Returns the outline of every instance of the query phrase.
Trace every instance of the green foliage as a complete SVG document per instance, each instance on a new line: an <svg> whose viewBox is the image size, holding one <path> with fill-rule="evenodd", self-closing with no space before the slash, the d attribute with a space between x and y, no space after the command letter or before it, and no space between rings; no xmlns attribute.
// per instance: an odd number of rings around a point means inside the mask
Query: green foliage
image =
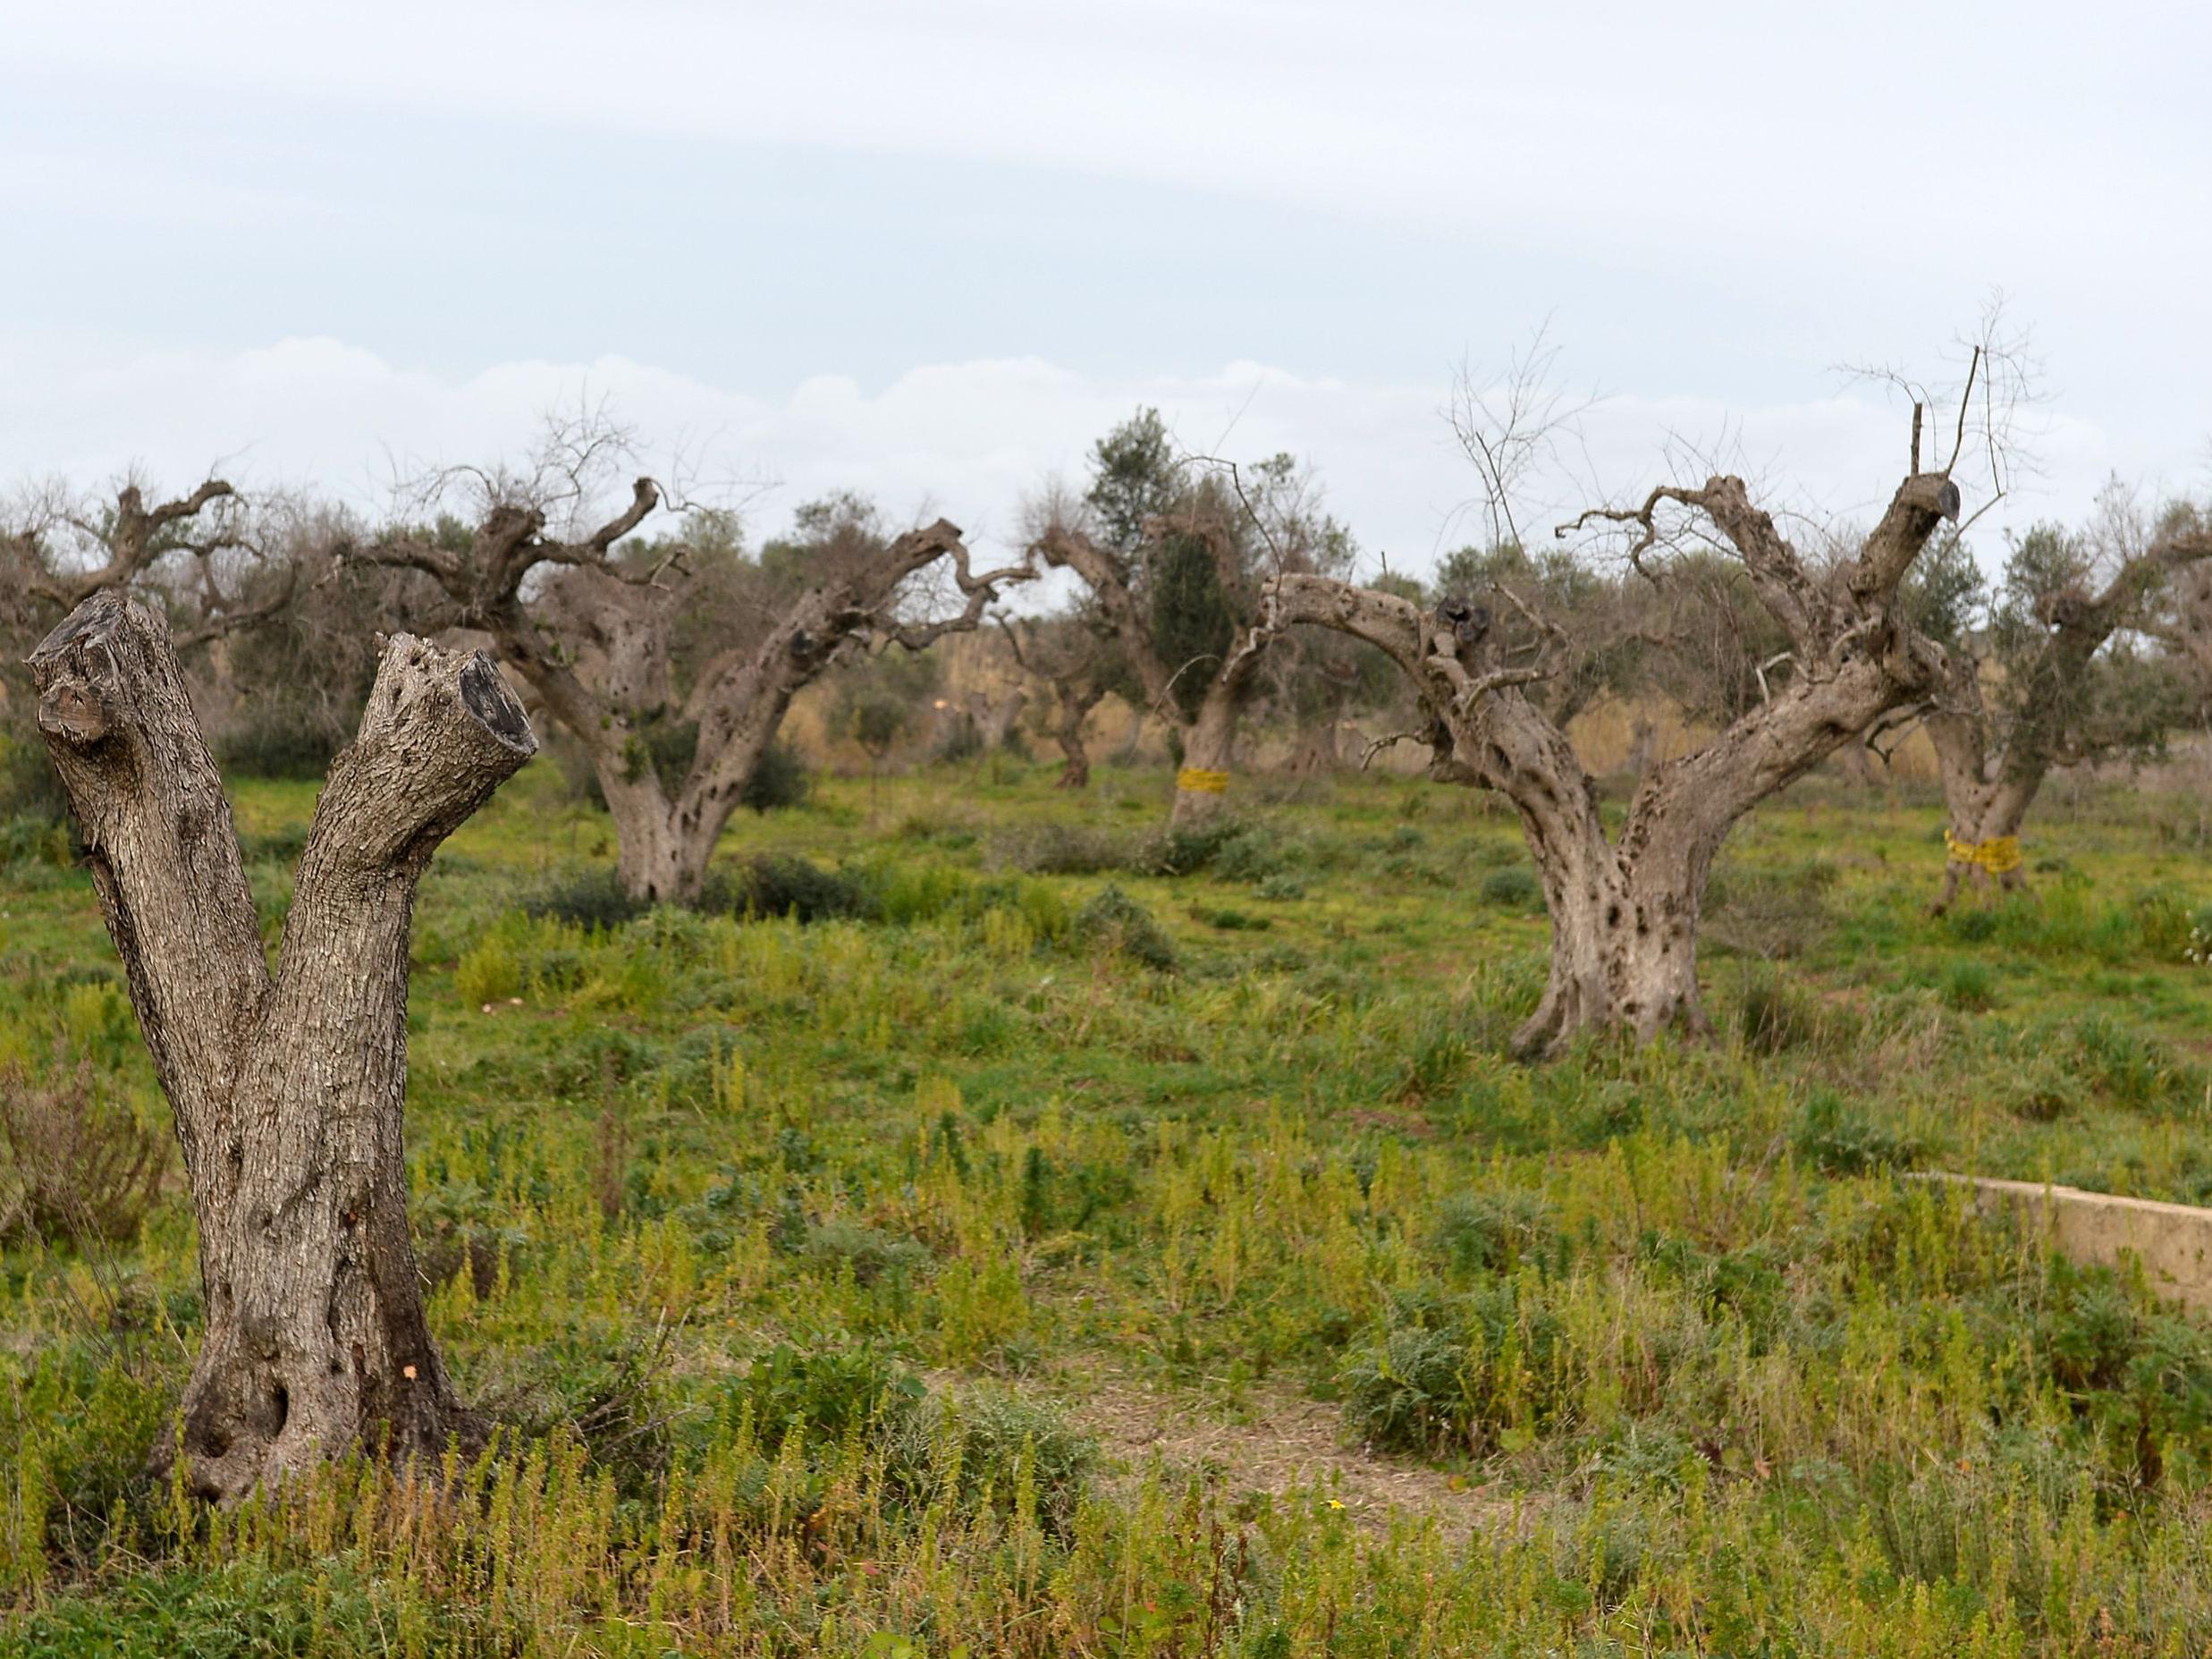
<svg viewBox="0 0 2212 1659"><path fill-rule="evenodd" d="M1085 500L1098 520L1102 538L1110 546L1124 552L1134 551L1144 540L1145 521L1167 512L1173 504L1181 486L1172 442L1157 410L1145 407L1096 443L1092 451L1093 482Z"/></svg>
<svg viewBox="0 0 2212 1659"><path fill-rule="evenodd" d="M696 761L698 738L698 723L683 719L668 708L655 708L635 717L623 748L624 776L633 783L652 775L664 792L672 796L680 791Z"/></svg>
<svg viewBox="0 0 2212 1659"><path fill-rule="evenodd" d="M741 911L756 916L785 917L802 923L869 914L877 908L876 900L864 882L797 857L764 857L752 861L730 888L730 901Z"/></svg>
<svg viewBox="0 0 2212 1659"><path fill-rule="evenodd" d="M1984 614L1989 599L1988 586L1969 546L1957 535L1937 537L1913 563L1898 586L1898 608L1916 630L1949 649L1962 646Z"/></svg>
<svg viewBox="0 0 2212 1659"><path fill-rule="evenodd" d="M1524 867L1512 866L1490 871L1481 883L1479 893L1482 902L1499 909L1530 914L1541 913L1545 907L1542 886L1535 872Z"/></svg>
<svg viewBox="0 0 2212 1659"><path fill-rule="evenodd" d="M2194 1201L2209 1197L2201 975L2174 933L2212 894L2136 794L2053 800L2031 896L1930 920L1938 810L1911 802L1760 813L1732 843L1719 901L1819 918L1786 967L1724 960L1704 976L1723 1041L1600 1045L1532 1069L1502 1048L1543 984L1541 915L1481 899L1485 878L1526 863L1510 825L1453 791L1368 776L1176 845L1053 831L1083 815L1044 776L886 778L873 817L860 782L832 777L789 817L734 823L716 861L718 909L635 913L541 901L611 855L606 823L537 769L516 780L432 865L415 925L408 1136L412 1218L435 1328L465 1395L503 1426L494 1454L422 1475L349 1461L215 1515L147 1476L203 1323L188 1202L172 1179L127 1236L86 1246L9 1240L0 1270L0 1648L36 1652L899 1653L1881 1652L1909 1655L2200 1650L2212 1638L2198 1511L2211 1476L2205 1325L2132 1273L2075 1267L1914 1170L1972 1169ZM159 1097L83 872L35 865L0 876L0 1062L39 1068L58 1037L89 1059L97 1094L165 1135ZM277 872L295 857L315 791L280 782L239 791L249 865ZM764 861L840 896L803 925L739 896ZM1100 768L1100 823L1124 791L1148 817L1159 779ZM1267 932L1215 926L1288 879L1304 896L1265 910ZM1961 961L1990 965L1994 1005L1952 991ZM1181 970L1154 972L1122 942L1149 933ZM1793 1036L1753 1042L1770 994ZM1381 1493L1440 1515L1390 1524Z"/></svg>
<svg viewBox="0 0 2212 1659"><path fill-rule="evenodd" d="M1224 591L1213 549L1199 536L1177 534L1162 537L1152 547L1148 581L1149 631L1154 651L1177 674L1170 692L1186 719L1194 718L1234 640L1237 623L1229 596Z"/></svg>
<svg viewBox="0 0 2212 1659"><path fill-rule="evenodd" d="M1108 885L1075 914L1074 936L1093 949L1126 957L1161 972L1172 971L1178 963L1174 948L1149 911L1118 887Z"/></svg>
<svg viewBox="0 0 2212 1659"><path fill-rule="evenodd" d="M0 732L0 823L23 819L38 825L62 825L69 818L67 796L35 731Z"/></svg>
<svg viewBox="0 0 2212 1659"><path fill-rule="evenodd" d="M803 806L807 800L812 782L803 758L793 746L779 739L768 745L748 775L739 798L740 806L759 815Z"/></svg>
<svg viewBox="0 0 2212 1659"><path fill-rule="evenodd" d="M649 902L631 896L625 889L616 870L609 865L572 871L555 878L527 902L527 913L534 917L547 917L580 927L611 928L635 919L651 909Z"/></svg>

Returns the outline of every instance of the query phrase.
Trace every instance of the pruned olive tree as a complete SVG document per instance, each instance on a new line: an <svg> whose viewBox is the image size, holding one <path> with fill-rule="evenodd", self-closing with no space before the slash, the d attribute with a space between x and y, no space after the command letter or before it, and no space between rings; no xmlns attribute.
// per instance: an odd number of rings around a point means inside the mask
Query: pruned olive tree
<svg viewBox="0 0 2212 1659"><path fill-rule="evenodd" d="M1061 753L1063 765L1055 787L1078 790L1089 785L1092 764L1086 740L1086 727L1093 710L1110 694L1132 695L1128 669L1111 636L1088 616L1080 614L1040 619L1003 616L999 618L1017 666L1045 690L1050 700L1042 706L1043 724Z"/></svg>
<svg viewBox="0 0 2212 1659"><path fill-rule="evenodd" d="M266 620L290 601L295 584L288 564L274 581L246 581L260 561L270 527L266 510L258 518L230 482L210 477L187 494L148 504L148 487L140 478L128 476L106 492L82 493L58 480L25 490L0 511L0 628L26 631L26 646L80 602L100 592L130 588L163 604L180 649L207 642Z"/></svg>
<svg viewBox="0 0 2212 1659"><path fill-rule="evenodd" d="M1669 1027L1704 1031L1697 975L1699 918L1710 864L1733 825L1756 804L1810 769L1889 707L1926 695L1945 674L1943 653L1904 624L1893 607L1899 580L1938 526L1959 513L1959 490L1944 471L1911 474L1856 553L1831 563L1801 554L1735 476L1715 476L1701 487L1660 486L1635 508L1600 509L1584 518L1630 526L1632 563L1663 584L1660 545L1707 540L1739 562L1752 587L1792 645L1790 673L1770 674L1771 694L1691 754L1651 767L1617 835L1606 830L1593 779L1532 690L1558 674L1575 647L1533 614L1509 622L1473 597L1449 598L1432 608L1329 578L1288 572L1269 583L1255 638L1302 624L1332 628L1367 640L1389 655L1414 681L1425 715L1432 778L1501 791L1515 806L1543 886L1551 924L1550 966L1541 1005L1515 1037L1526 1056L1554 1055L1581 1034L1618 1028L1643 1041Z"/></svg>
<svg viewBox="0 0 2212 1659"><path fill-rule="evenodd" d="M1144 410L1093 446L1092 485L1080 504L1049 497L1036 515L1031 551L1051 568L1072 570L1082 581L1097 626L1110 636L1148 711L1169 724L1181 751L1170 823L1186 826L1207 821L1220 811L1234 769L1241 724L1265 688L1261 671L1266 640L1253 632L1262 584L1271 571L1346 570L1354 551L1348 533L1321 509L1313 480L1288 455L1277 455L1248 470L1179 456L1156 411Z"/></svg>
<svg viewBox="0 0 2212 1659"><path fill-rule="evenodd" d="M800 509L796 536L748 556L727 512L689 513L683 537L648 542L637 534L664 501L661 485L639 477L621 510L591 511L610 456L621 453L604 431L556 423L543 452L522 471L445 473L417 498L418 517L459 491L469 512L439 532L396 528L353 551L355 559L420 571L444 598L426 620L484 631L544 708L581 746L616 825L620 881L633 898L682 902L699 894L715 842L772 743L794 696L848 654L895 645L916 652L949 632L976 628L1004 586L1030 578L1028 563L976 573L958 529L944 520L891 536L865 501L840 495ZM922 579L934 571L953 591L933 608Z"/></svg>
<svg viewBox="0 0 2212 1659"><path fill-rule="evenodd" d="M2146 646L2148 631L2174 613L2175 578L2212 556L2212 529L2188 509L2173 509L2154 525L2120 491L2108 491L2089 531L2073 535L2054 525L2038 525L2014 539L1983 629L1965 631L1949 652L1949 672L1921 714L1938 759L1947 817L1946 872L1933 910L1941 915L1954 901L1963 880L2014 891L2026 885L2019 833L2051 768L2154 750L2184 710L2183 687Z"/></svg>
<svg viewBox="0 0 2212 1659"><path fill-rule="evenodd" d="M385 642L357 738L333 765L308 833L274 974L268 969L227 800L190 703L165 619L139 599L110 588L81 602L30 656L39 724L82 832L92 877L160 1083L172 1106L196 1215L207 1323L182 1399L181 1451L197 1492L226 1500L352 1448L407 1457L432 1454L472 1427L429 1333L409 1231L402 1142L409 927L415 892L435 848L535 751L524 714L489 657L451 654L403 633Z"/></svg>
<svg viewBox="0 0 2212 1659"><path fill-rule="evenodd" d="M1627 619L1649 656L1699 648L1711 621L1699 595L1749 596L1784 648L1752 661L1732 643L1723 656L1750 662L1757 694L1701 748L1649 768L1617 834L1608 834L1594 781L1543 698L1546 686L1571 676L1576 658L1613 641L1579 639L1507 581L1423 605L1326 577L1287 572L1266 585L1255 639L1304 624L1347 631L1387 651L1415 686L1433 778L1500 791L1515 808L1544 891L1551 926L1549 968L1541 1001L1515 1038L1524 1056L1553 1056L1581 1035L1617 1029L1642 1042L1666 1029L1706 1030L1696 969L1701 915L1711 864L1733 826L1752 808L1853 739L1888 709L1926 699L1948 674L1946 653L1912 625L1899 591L1937 529L1960 521L1962 490L1953 477L1968 430L1963 411L1950 461L1923 469L1917 409L1910 469L1870 532L1801 550L1739 477L1716 470L1702 485L1659 484L1634 505L1591 509L1556 530L1561 541L1594 526L1617 543L1623 571L1652 596ZM1468 449L1506 539L1521 540L1511 503L1528 453L1545 445L1541 396L1515 394L1493 415L1463 396L1454 417L1492 423ZM1985 360L1978 346L1966 385ZM1977 435L1999 442L1987 419Z"/></svg>

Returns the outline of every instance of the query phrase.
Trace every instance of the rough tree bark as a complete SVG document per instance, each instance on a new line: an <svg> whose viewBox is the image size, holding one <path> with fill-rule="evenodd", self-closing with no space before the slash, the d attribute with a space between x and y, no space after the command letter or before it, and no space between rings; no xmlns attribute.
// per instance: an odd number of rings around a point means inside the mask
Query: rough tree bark
<svg viewBox="0 0 2212 1659"><path fill-rule="evenodd" d="M1090 783L1091 765L1085 732L1091 714L1113 688L1120 673L1111 644L1076 618L1041 625L1001 615L1000 625L1017 666L1045 688L1051 699L1048 727L1063 757L1063 767L1055 787L1082 790Z"/></svg>
<svg viewBox="0 0 2212 1659"><path fill-rule="evenodd" d="M181 1143L198 1224L207 1325L183 1397L181 1447L197 1492L226 1500L356 1446L405 1458L432 1453L472 1428L426 1326L408 1225L402 1143L409 921L418 883L435 848L535 751L528 723L488 656L452 655L402 633L386 644L356 741L334 761L308 834L274 978L267 969L228 803L189 702L165 622L155 611L111 590L81 603L31 656L42 731L83 832L90 870Z"/></svg>
<svg viewBox="0 0 2212 1659"><path fill-rule="evenodd" d="M1051 733L1063 756L1063 768L1054 786L1063 789L1085 789L1091 782L1091 762L1085 738L1085 726L1093 710L1105 695L1104 688L1073 688L1057 691Z"/></svg>
<svg viewBox="0 0 2212 1659"><path fill-rule="evenodd" d="M1055 522L1037 536L1031 550L1053 569L1073 569L1089 589L1150 711L1166 721L1179 734L1182 752L1169 820L1172 827L1192 827L1212 820L1224 810L1233 772L1238 727L1257 688L1261 653L1267 641L1248 623L1239 622L1219 662L1169 662L1160 651L1140 597L1137 573L1122 556L1080 529ZM1208 547L1223 594L1236 596L1245 585L1236 539L1206 514L1179 513L1145 524L1145 534L1155 541L1169 534L1197 537ZM1195 675L1204 689L1193 705L1176 695L1180 682Z"/></svg>
<svg viewBox="0 0 2212 1659"><path fill-rule="evenodd" d="M2044 631L2024 660L2007 664L2003 695L2011 717L2000 725L1984 696L1982 664L1971 653L1960 652L1922 721L1937 755L1946 812L1946 868L1931 913L1941 916L1954 904L1963 882L2014 893L2027 887L2017 837L2051 768L2088 759L2108 747L2088 730L2081 698L2098 654L2118 630L2142 623L2175 575L2212 557L2212 533L2192 523L2127 557L2099 592L2076 586L2042 597L2035 610Z"/></svg>
<svg viewBox="0 0 2212 1659"><path fill-rule="evenodd" d="M1644 1042L1667 1028L1705 1031L1695 963L1701 910L1712 861L1733 825L1759 801L1803 774L1890 707L1925 696L1944 673L1944 656L1891 612L1897 582L1940 521L1957 514L1958 493L1943 473L1908 477L1859 555L1825 576L1807 566L1734 478L1714 478L1701 489L1662 487L1638 510L1597 514L1642 529L1633 559L1659 539L1653 515L1666 503L1696 512L1732 546L1765 604L1791 632L1800 669L1783 688L1701 749L1650 769L1617 838L1607 835L1592 780L1560 726L1527 693L1552 671L1541 664L1511 664L1485 608L1454 600L1427 614L1408 600L1320 577L1287 574L1271 583L1262 600L1262 634L1299 624L1328 626L1367 640L1392 656L1414 681L1428 720L1433 778L1501 791L1515 806L1543 887L1551 922L1550 967L1541 1005L1515 1036L1515 1050L1532 1058L1556 1055L1580 1034L1618 1028Z"/></svg>
<svg viewBox="0 0 2212 1659"><path fill-rule="evenodd" d="M976 628L1000 586L1033 575L1027 564L975 575L959 529L943 519L891 539L871 556L781 605L757 645L728 650L706 663L685 698L676 699L670 681L668 638L686 595L662 580L667 568L628 569L613 558L616 547L662 504L657 484L638 478L627 510L580 541L548 537L543 512L508 504L487 512L461 553L412 537L392 537L355 553L363 561L422 570L454 601L454 620L487 631L506 661L585 751L618 832L618 877L628 894L649 901L687 901L698 896L714 847L796 695L854 647L883 641L917 651L948 632ZM964 605L954 616L924 623L902 622L894 613L901 583L928 565L949 557ZM663 779L646 749L645 722L671 713L697 732L694 758L681 778ZM543 566L559 567L575 591L558 607L525 597L526 579Z"/></svg>

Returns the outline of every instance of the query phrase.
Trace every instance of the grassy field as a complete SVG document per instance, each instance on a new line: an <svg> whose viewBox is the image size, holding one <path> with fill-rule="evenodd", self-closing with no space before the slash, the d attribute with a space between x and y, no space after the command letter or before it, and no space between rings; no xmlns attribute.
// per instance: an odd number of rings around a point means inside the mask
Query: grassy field
<svg viewBox="0 0 2212 1659"><path fill-rule="evenodd" d="M139 1473L172 1414L199 1317L189 1214L174 1172L132 1235L105 1244L8 1240L0 1302L0 1651L32 1654L1028 1655L2200 1654L2212 1646L2212 1333L2126 1275L2071 1267L1904 1172L1963 1168L2195 1202L2212 1198L2212 970L2189 960L2212 894L2192 807L2117 790L2054 806L2030 830L2031 900L1927 918L1942 852L1934 808L1815 793L1772 806L1737 834L1716 877L1704 967L1717 1040L1520 1067L1502 1045L1541 986L1545 923L1514 822L1474 796L1405 779L1355 778L1252 801L1222 835L1163 838L1164 775L1104 770L1087 798L1052 792L1050 768L994 762L819 788L810 806L732 826L730 912L614 918L607 824L535 765L439 855L416 924L410 1122L415 1219L437 1330L465 1393L505 1426L492 1454L428 1480L351 1465L229 1512L207 1512ZM27 835L0 875L0 1059L48 1082L83 1060L98 1098L153 1125L165 1116L86 878ZM271 940L314 794L311 786L241 784L237 812Z"/></svg>

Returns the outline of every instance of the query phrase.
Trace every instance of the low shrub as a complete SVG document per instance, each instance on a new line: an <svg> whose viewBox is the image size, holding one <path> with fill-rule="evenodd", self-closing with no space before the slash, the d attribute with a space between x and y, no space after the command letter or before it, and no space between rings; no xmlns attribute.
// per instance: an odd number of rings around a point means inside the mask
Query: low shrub
<svg viewBox="0 0 2212 1659"><path fill-rule="evenodd" d="M600 865L568 874L557 878L523 907L533 918L549 918L577 926L611 930L645 913L650 907L646 901L632 897L623 889L615 868Z"/></svg>
<svg viewBox="0 0 2212 1659"><path fill-rule="evenodd" d="M1436 1248L1454 1269L1464 1274L1510 1272L1526 1253L1541 1253L1558 1240L1551 1206L1538 1193L1516 1189L1458 1196L1447 1199L1439 1208L1433 1236Z"/></svg>
<svg viewBox="0 0 2212 1659"><path fill-rule="evenodd" d="M802 757L789 743L778 739L763 754L739 796L739 804L761 816L774 810L795 808L805 804L811 791L811 778Z"/></svg>
<svg viewBox="0 0 2212 1659"><path fill-rule="evenodd" d="M1811 998L1777 972L1763 971L1749 974L1737 986L1735 1012L1738 1029L1744 1046L1762 1054L1774 1054L1811 1043L1818 1036L1819 1016Z"/></svg>
<svg viewBox="0 0 2212 1659"><path fill-rule="evenodd" d="M97 1092L89 1062L80 1062L46 1079L34 1079L19 1065L0 1071L0 1142L9 1155L0 1163L0 1238L14 1234L79 1243L132 1239L156 1198L167 1167L170 1137L140 1125L127 1107Z"/></svg>
<svg viewBox="0 0 2212 1659"><path fill-rule="evenodd" d="M1912 1168L1924 1155L1921 1143L1915 1138L1868 1121L1831 1091L1820 1089L1811 1095L1798 1122L1794 1138L1799 1155L1825 1172L1838 1175L1859 1175L1881 1170Z"/></svg>
<svg viewBox="0 0 2212 1659"><path fill-rule="evenodd" d="M1953 962L1945 971L1938 992L1945 1005L1959 1011L1985 1011L1997 1005L1997 973L1988 963L1977 961Z"/></svg>
<svg viewBox="0 0 2212 1659"><path fill-rule="evenodd" d="M1085 876L1127 868L1131 859L1127 840L1110 832L1072 824L1051 822L1021 827L997 837L993 843L994 859L1001 865L1030 874Z"/></svg>
<svg viewBox="0 0 2212 1659"><path fill-rule="evenodd" d="M1076 912L1072 931L1075 937L1093 949L1127 958L1160 971L1172 971L1178 961L1170 941L1147 910L1116 886L1108 886Z"/></svg>
<svg viewBox="0 0 2212 1659"><path fill-rule="evenodd" d="M872 917L881 907L865 882L845 872L834 871L794 856L765 855L753 859L726 887L732 909L758 917L790 918L803 924L831 918Z"/></svg>
<svg viewBox="0 0 2212 1659"><path fill-rule="evenodd" d="M1510 866L1495 869L1483 878L1479 890L1482 901L1491 907L1524 914L1540 914L1546 908L1541 882L1534 871L1524 866Z"/></svg>

